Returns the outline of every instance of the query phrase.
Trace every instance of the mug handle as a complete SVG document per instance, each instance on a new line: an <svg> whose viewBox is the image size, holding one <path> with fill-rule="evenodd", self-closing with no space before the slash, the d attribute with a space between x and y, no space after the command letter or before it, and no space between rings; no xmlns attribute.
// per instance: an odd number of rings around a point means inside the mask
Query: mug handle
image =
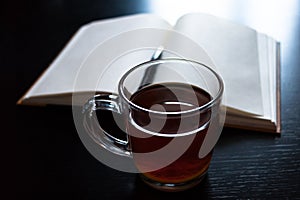
<svg viewBox="0 0 300 200"><path fill-rule="evenodd" d="M121 130L126 126L121 127L119 126L123 124L117 124L114 120L111 120L114 127L116 127L114 131L116 131L113 136L110 132L109 134L103 127L103 123L102 126L97 116L97 111L109 112L113 112L113 116L120 117L118 118L122 119L117 121L122 122L125 120L122 116L118 102L118 95L110 93L100 93L102 94L97 94L93 97L87 101L83 107L82 114L83 112L83 122L84 128L89 135L97 144L115 154L122 156L131 157L131 153L129 149L128 140L127 134Z"/></svg>

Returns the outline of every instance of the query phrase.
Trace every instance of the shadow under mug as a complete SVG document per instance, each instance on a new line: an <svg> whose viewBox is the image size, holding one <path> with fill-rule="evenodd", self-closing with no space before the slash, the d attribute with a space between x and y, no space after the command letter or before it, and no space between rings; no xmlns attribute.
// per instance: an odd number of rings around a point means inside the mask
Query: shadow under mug
<svg viewBox="0 0 300 200"><path fill-rule="evenodd" d="M131 157L143 181L154 188L165 191L182 191L197 185L203 178L208 170L214 147L221 133L225 118L225 111L222 105L222 99L224 87L221 77L209 67L195 61L180 59L165 59L146 62L134 67L125 73L119 81L118 90L118 95L96 95L84 105L84 116L87 131L94 140L113 153ZM115 121L126 134L125 138L118 138L114 134L106 132L99 124L96 111L108 110L116 114ZM103 137L99 137L99 131L93 131L99 129Z"/></svg>

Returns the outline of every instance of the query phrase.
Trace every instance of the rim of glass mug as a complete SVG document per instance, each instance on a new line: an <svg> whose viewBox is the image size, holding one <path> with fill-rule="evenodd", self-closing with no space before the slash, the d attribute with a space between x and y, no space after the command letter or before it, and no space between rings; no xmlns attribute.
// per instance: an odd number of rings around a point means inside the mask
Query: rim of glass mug
<svg viewBox="0 0 300 200"><path fill-rule="evenodd" d="M126 72L122 77L119 82L118 92L123 99L131 106L137 109L147 112L155 114L173 115L194 113L193 112L205 110L211 107L222 97L224 89L224 85L222 77L216 72L205 64L195 61L186 59L178 58L164 58L166 59L153 60L142 63L138 65L137 65ZM157 111L145 108L142 107L134 103L129 99L126 96L124 90L124 82L129 75L134 71L142 67L146 67L152 65L162 64L168 62L183 62L192 64L196 65L200 65L208 70L216 77L219 84L219 89L216 95L212 96L211 100L205 104L192 109L181 111L172 112L168 111Z"/></svg>

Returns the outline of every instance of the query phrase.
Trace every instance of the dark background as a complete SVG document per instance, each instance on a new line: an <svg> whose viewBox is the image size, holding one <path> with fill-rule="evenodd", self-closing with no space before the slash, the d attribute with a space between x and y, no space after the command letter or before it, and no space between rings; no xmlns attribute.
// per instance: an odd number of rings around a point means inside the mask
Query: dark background
<svg viewBox="0 0 300 200"><path fill-rule="evenodd" d="M105 166L95 159L83 146L77 134L72 117L71 107L54 106L44 107L16 106L15 120L10 106L4 106L4 111L8 111L9 120L1 122L9 129L3 129L2 135L13 137L7 140L3 139L4 157L7 161L2 161L3 165L8 165L8 169L4 170L6 190L13 199L17 197L32 199L50 199L63 197L69 199L163 199L170 198L225 199L300 199L300 103L300 44L299 40L300 30L300 10L299 1L261 1L257 1L251 8L247 6L247 1L229 1L233 4L227 15L209 7L212 14L217 14L267 33L281 42L282 52L281 86L282 102L282 130L281 135L225 128L215 150L208 175L200 185L190 190L179 193L165 193L153 190L142 183L136 175L117 171ZM3 91L7 92L7 98L15 106L16 101L23 95L39 76L49 65L81 25L95 20L143 12L167 12L179 10L175 6L155 7L150 5L152 1L137 0L83 1L60 0L44 1L30 1L13 1L4 3L1 9L1 76ZM189 4L189 1L184 1L187 9L202 11L208 1L200 1L197 6ZM223 8L216 1L214 8ZM257 21L250 20L252 16L257 16ZM16 97L11 93L16 86ZM294 2L289 8L285 5Z"/></svg>

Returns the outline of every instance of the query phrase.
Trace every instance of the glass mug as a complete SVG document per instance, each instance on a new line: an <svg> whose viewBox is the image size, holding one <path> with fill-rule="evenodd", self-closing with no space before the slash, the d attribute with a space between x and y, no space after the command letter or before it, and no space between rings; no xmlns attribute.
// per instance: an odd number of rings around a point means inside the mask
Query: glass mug
<svg viewBox="0 0 300 200"><path fill-rule="evenodd" d="M175 59L165 59L146 62L132 68L123 75L118 84L118 95L98 94L91 99L84 105L84 117L86 129L90 136L103 147L116 154L130 157L144 182L157 189L165 191L182 191L197 185L204 177L209 167L215 145L221 133L225 118L225 111L222 104L224 85L221 77L209 67L195 61L173 58ZM115 120L126 134L125 139L120 139L113 134L105 131L97 121L96 111L108 110L116 114Z"/></svg>

